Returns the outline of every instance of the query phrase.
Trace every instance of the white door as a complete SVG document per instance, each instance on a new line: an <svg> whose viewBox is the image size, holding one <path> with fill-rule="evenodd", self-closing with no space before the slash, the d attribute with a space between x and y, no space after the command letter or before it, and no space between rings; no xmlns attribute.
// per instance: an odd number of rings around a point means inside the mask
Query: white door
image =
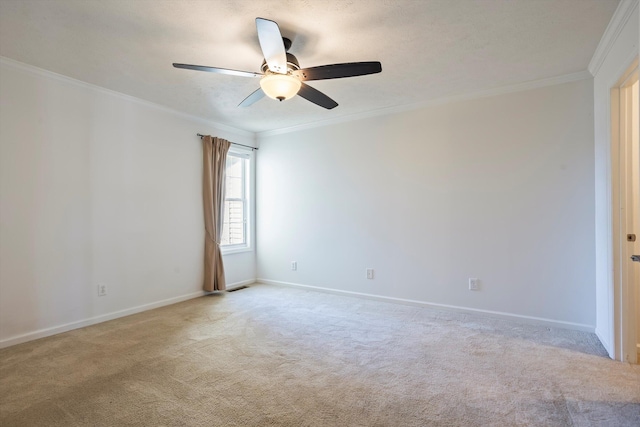
<svg viewBox="0 0 640 427"><path fill-rule="evenodd" d="M636 331L636 351L637 355L636 362L640 362L640 139L639 124L640 120L639 91L639 86L638 73L635 73L635 80L631 85L631 145L630 154L631 160L630 193L628 196L631 200L629 225L631 229L629 235L628 242L630 251L633 258L630 268L630 282L635 284L635 296L636 302L635 309Z"/></svg>
<svg viewBox="0 0 640 427"><path fill-rule="evenodd" d="M620 87L620 136L619 140L620 204L619 218L620 222L620 274L621 284L620 317L622 353L622 360L632 363L637 363L640 359L640 157L639 124L640 119L638 70L634 70ZM639 262L635 262L636 254Z"/></svg>

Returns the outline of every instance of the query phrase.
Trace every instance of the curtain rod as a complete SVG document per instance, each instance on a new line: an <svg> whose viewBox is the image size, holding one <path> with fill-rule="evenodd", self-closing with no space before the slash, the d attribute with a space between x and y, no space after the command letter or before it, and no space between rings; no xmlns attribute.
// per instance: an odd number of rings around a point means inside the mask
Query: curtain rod
<svg viewBox="0 0 640 427"><path fill-rule="evenodd" d="M231 142L232 145L236 145L252 149L253 150L258 150L259 148L246 145L237 143ZM201 139L206 135L199 134L198 132L197 137L198 135Z"/></svg>

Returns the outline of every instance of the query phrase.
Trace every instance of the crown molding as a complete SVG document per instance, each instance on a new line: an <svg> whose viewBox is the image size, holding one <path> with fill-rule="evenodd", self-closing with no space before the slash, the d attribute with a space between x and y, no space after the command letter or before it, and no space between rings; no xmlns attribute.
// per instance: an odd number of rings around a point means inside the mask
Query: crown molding
<svg viewBox="0 0 640 427"><path fill-rule="evenodd" d="M588 66L588 70L592 76L595 76L604 62L609 52L612 48L620 33L629 19L637 9L639 0L621 0L610 21L600 41Z"/></svg>
<svg viewBox="0 0 640 427"><path fill-rule="evenodd" d="M523 91L593 78L589 71L585 71L532 81L446 97L415 103L377 109L329 119L321 120L293 126L258 132L253 132L216 122L197 116L192 115L158 104L85 82L28 64L17 61L0 55L0 64L74 85L86 88L123 99L158 110L170 113L214 128L223 131L235 133L252 139L257 147L260 138L277 135L370 118L394 114L447 104ZM638 0L630 0L637 4Z"/></svg>
<svg viewBox="0 0 640 427"><path fill-rule="evenodd" d="M543 79L516 84L498 87L490 89L446 97L415 103L383 108L329 119L322 120L294 126L259 132L255 132L258 141L262 138L337 124L347 122L416 110L463 101L471 100L524 91L583 80L592 78L592 75L586 70L579 72Z"/></svg>
<svg viewBox="0 0 640 427"><path fill-rule="evenodd" d="M28 64L5 57L0 55L0 64L62 82L112 96L161 111L176 115L186 119L200 123L206 126L210 126L220 131L233 133L250 138L255 144L255 133L247 130L237 128L210 120L202 117L192 115L158 104L119 92L79 80Z"/></svg>

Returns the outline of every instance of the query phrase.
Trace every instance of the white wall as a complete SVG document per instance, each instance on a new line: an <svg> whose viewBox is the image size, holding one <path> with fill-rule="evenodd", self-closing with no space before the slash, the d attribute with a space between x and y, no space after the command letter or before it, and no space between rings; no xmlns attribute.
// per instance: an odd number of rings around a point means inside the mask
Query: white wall
<svg viewBox="0 0 640 427"><path fill-rule="evenodd" d="M611 177L611 124L610 91L638 54L639 44L639 20L638 1L621 2L619 9L627 5L622 3L635 3L635 8L621 27L619 33L613 32L608 27L607 32L616 35L611 37L611 42L602 63L594 74L594 130L595 152L595 222L596 238L595 242L596 254L596 333L611 356L614 357L613 287L613 251L611 238L612 222ZM609 34L605 33L605 42ZM615 22L616 14L611 22Z"/></svg>
<svg viewBox="0 0 640 427"><path fill-rule="evenodd" d="M296 284L539 318L591 331L595 324L594 260L593 85L591 79L570 83L288 133L259 135L258 178L258 278L271 282ZM468 277L481 279L481 292L468 291ZM375 268L375 280L365 279L365 268ZM290 271L290 261L298 261L298 271Z"/></svg>
<svg viewBox="0 0 640 427"><path fill-rule="evenodd" d="M2 59L0 69L0 347L201 294L204 237L201 194L202 147L196 133L208 133L249 145L254 144L254 135L205 122L128 97ZM225 256L228 284L255 279L255 252ZM97 297L98 284L108 285L108 296Z"/></svg>

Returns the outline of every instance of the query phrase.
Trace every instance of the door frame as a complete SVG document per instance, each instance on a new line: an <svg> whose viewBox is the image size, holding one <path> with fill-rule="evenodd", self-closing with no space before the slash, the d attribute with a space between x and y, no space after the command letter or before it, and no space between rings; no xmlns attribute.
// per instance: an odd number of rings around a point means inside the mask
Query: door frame
<svg viewBox="0 0 640 427"><path fill-rule="evenodd" d="M636 316L640 316L636 311L636 288L633 267L630 260L631 248L626 239L630 219L628 189L631 176L631 146L632 142L629 127L629 119L633 119L628 111L630 105L629 94L631 90L630 85L638 75L638 57L623 74L611 90L611 209L612 226L611 233L613 256L613 277L611 295L613 322L613 359L638 364L636 321Z"/></svg>

